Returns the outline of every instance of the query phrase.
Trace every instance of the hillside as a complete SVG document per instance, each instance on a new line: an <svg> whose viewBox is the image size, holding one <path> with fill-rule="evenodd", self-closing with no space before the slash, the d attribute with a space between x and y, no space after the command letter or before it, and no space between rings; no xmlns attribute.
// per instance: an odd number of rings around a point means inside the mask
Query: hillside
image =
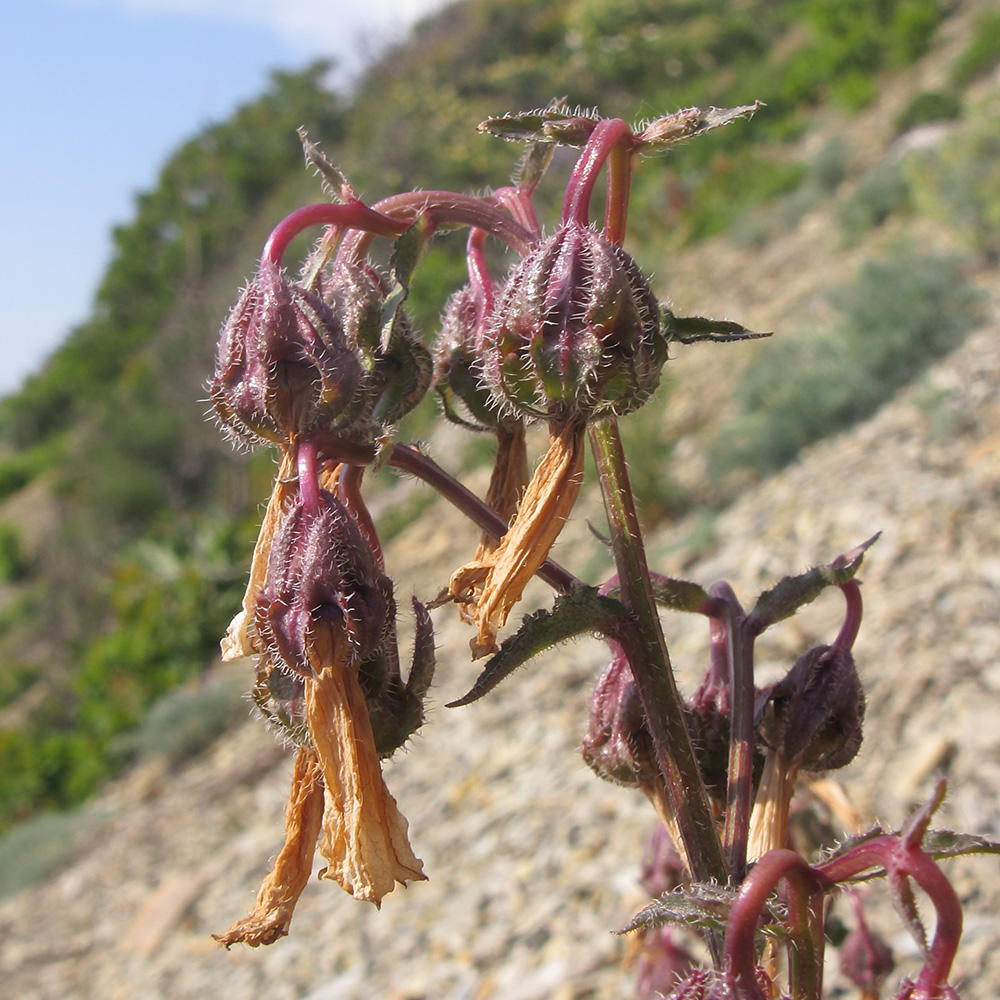
<svg viewBox="0 0 1000 1000"><path fill-rule="evenodd" d="M459 711L440 709L388 776L431 877L369 914L322 884L308 887L288 940L265 952L218 955L207 937L243 909L277 840L289 761L260 725L245 725L245 666L217 666L218 639L238 602L272 460L232 453L202 416L216 330L275 220L323 193L302 169L293 126L305 123L370 201L405 186L480 189L505 183L518 150L473 130L486 115L543 105L556 93L632 119L689 104L768 103L758 114L640 167L629 246L677 314L726 316L776 336L754 344L678 347L662 395L622 426L658 569L706 583L723 576L744 596L883 530L864 572L868 613L859 654L870 701L866 751L844 779L860 809L897 824L943 766L952 776L949 823L996 836L1000 782L988 713L993 710L1000 424L997 271L1000 254L1000 19L988 2L631 2L468 2L452 6L370 71L351 95L326 95L320 66L277 78L267 96L181 148L115 240L119 251L98 294L99 310L22 392L0 404L0 831L0 892L45 878L0 905L0 970L21 996L198 996L224 982L229 995L455 997L607 997L627 994L621 942L606 935L644 901L634 885L641 829L653 820L643 801L595 781L576 754L591 683L606 654L598 642L579 643L540 660L483 702ZM475 543L418 485L382 472L373 504L401 603L412 590L427 600ZM995 860L956 865L968 916L964 998L997 995ZM429 340L440 303L462 273L462 240L450 237L431 248L411 300L416 323ZM439 427L430 401L398 430L484 488L486 452ZM558 552L580 576L601 580L607 560L586 526L604 523L597 492L588 487ZM436 612L439 670L432 696L438 707L462 692L472 677L464 634L445 609ZM767 660L775 664L823 632L823 607L789 623ZM694 682L706 638L673 622L672 652ZM557 158L542 207L550 211L567 164Z"/></svg>

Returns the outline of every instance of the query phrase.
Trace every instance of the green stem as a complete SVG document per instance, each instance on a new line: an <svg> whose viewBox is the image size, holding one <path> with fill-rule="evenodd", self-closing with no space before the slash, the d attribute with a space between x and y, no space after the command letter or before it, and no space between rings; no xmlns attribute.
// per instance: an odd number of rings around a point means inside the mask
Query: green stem
<svg viewBox="0 0 1000 1000"><path fill-rule="evenodd" d="M610 417L590 423L589 432L609 521L612 545L620 582L622 601L633 617L636 626L619 638L626 651L643 705L657 759L663 773L669 803L676 816L694 881L727 884L728 872L684 716L683 705L674 678L653 595L640 530L616 419Z"/></svg>

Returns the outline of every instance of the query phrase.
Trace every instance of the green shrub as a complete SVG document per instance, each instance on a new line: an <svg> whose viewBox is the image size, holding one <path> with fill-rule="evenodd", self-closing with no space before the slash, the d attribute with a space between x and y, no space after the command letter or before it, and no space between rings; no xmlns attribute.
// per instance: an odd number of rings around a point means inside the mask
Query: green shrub
<svg viewBox="0 0 1000 1000"><path fill-rule="evenodd" d="M60 813L50 812L40 814L13 827L0 837L0 897L12 895L41 881L48 875L71 861L81 839L95 829L101 817L78 813Z"/></svg>
<svg viewBox="0 0 1000 1000"><path fill-rule="evenodd" d="M831 292L830 300L840 313L840 321L832 332L805 334L786 344L777 341L765 346L744 377L738 392L743 416L737 424L721 432L710 448L712 472L719 478L734 467L749 467L762 474L774 471L791 461L804 446L865 419L935 360L957 345L976 322L979 298L967 281L958 260L903 252L891 260L864 264L854 284Z"/></svg>
<svg viewBox="0 0 1000 1000"><path fill-rule="evenodd" d="M0 522L0 581L11 583L21 581L29 574L29 563L22 549L20 533L14 525L4 522Z"/></svg>
<svg viewBox="0 0 1000 1000"><path fill-rule="evenodd" d="M895 160L887 160L880 163L863 176L853 193L844 201L839 210L839 219L845 238L849 241L855 241L870 229L880 226L893 215L908 210L911 204L909 187L900 163Z"/></svg>
<svg viewBox="0 0 1000 1000"><path fill-rule="evenodd" d="M161 756L176 764L196 757L226 731L249 717L250 707L246 697L249 677L245 670L223 669L202 680L189 683L166 694L155 703L131 740L136 754L141 760Z"/></svg>
<svg viewBox="0 0 1000 1000"><path fill-rule="evenodd" d="M929 123L953 120L960 117L962 113L962 104L960 99L952 93L943 91L924 91L914 96L906 108L896 119L896 133L901 134L918 126Z"/></svg>
<svg viewBox="0 0 1000 1000"><path fill-rule="evenodd" d="M953 84L960 87L968 84L992 70L1000 60L1000 12L984 13L977 21L974 27L972 40L956 60L951 69L951 79Z"/></svg>

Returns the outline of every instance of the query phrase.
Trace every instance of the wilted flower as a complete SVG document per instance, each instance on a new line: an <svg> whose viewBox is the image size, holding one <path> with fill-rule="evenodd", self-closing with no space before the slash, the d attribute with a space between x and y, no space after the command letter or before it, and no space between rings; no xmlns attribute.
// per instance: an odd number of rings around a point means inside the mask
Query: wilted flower
<svg viewBox="0 0 1000 1000"><path fill-rule="evenodd" d="M392 587L346 508L331 493L320 491L315 509L297 494L268 528L265 575L257 582L251 622L244 617L229 635L230 654L247 648L258 654L258 700L301 744L286 819L286 844L261 889L254 911L219 939L227 946L240 941L253 945L270 943L286 933L294 903L308 879L317 840L328 865L320 877L334 879L356 898L378 903L396 884L425 877L409 844L406 824L384 782L379 762L379 742L388 753L422 721L421 701L434 666L427 653L429 618L418 616L418 663L411 673L412 689L402 686L395 649L386 650L388 639L394 644ZM377 710L381 740L376 737L363 684L367 684ZM394 707L406 711L405 726L391 717ZM260 547L255 562L266 559Z"/></svg>

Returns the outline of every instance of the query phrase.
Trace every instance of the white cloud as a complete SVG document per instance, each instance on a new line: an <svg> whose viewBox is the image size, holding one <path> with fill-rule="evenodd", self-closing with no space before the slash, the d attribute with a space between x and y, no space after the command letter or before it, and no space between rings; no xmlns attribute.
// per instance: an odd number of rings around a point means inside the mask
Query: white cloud
<svg viewBox="0 0 1000 1000"><path fill-rule="evenodd" d="M59 0L65 6L113 9L135 16L150 14L174 15L197 20L226 21L273 30L289 45L305 56L337 54L349 65L359 63L377 44L398 39L422 16L445 5L449 0ZM361 50L352 59L352 54L360 46Z"/></svg>

